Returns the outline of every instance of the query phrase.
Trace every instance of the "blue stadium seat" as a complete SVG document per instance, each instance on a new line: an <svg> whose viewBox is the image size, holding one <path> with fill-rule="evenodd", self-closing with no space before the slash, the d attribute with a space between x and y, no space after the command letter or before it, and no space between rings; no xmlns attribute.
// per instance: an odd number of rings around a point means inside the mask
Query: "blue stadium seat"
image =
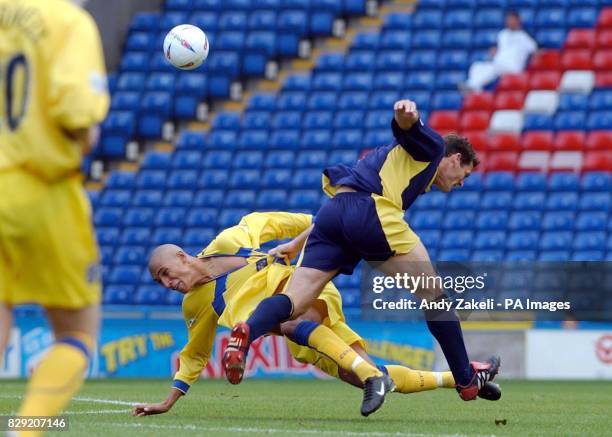
<svg viewBox="0 0 612 437"><path fill-rule="evenodd" d="M162 91L173 92L175 84L175 75L168 73L164 73L156 72L149 75L146 85L146 89L152 91Z"/></svg>
<svg viewBox="0 0 612 437"><path fill-rule="evenodd" d="M441 243L441 248L448 249L468 249L471 247L473 238L473 232L466 230L449 230L444 233Z"/></svg>
<svg viewBox="0 0 612 437"><path fill-rule="evenodd" d="M572 254L571 261L604 261L604 251L592 250L584 250L582 251L576 251Z"/></svg>
<svg viewBox="0 0 612 437"><path fill-rule="evenodd" d="M436 77L435 87L439 90L456 90L459 83L463 82L467 79L467 75L465 71L440 71ZM421 109L422 105L418 105L418 101L417 106Z"/></svg>
<svg viewBox="0 0 612 437"><path fill-rule="evenodd" d="M474 19L474 24L476 28L484 28L493 30L497 31L504 27L504 23L505 19L504 14L502 9L494 8L487 8L485 9L479 9L476 13ZM495 46L495 44L488 46L489 47Z"/></svg>
<svg viewBox="0 0 612 437"><path fill-rule="evenodd" d="M194 170L189 170L183 169L171 172L166 183L166 187L170 189L188 189L192 188L197 185L198 176L198 172Z"/></svg>
<svg viewBox="0 0 612 437"><path fill-rule="evenodd" d="M388 128L383 129L373 129L367 130L365 136L362 135L361 146L365 148L374 148L382 146L388 144L392 141L392 135Z"/></svg>
<svg viewBox="0 0 612 437"><path fill-rule="evenodd" d="M579 202L579 206L580 210L585 211L610 211L612 203L609 193L593 192L583 192L580 198Z"/></svg>
<svg viewBox="0 0 612 437"><path fill-rule="evenodd" d="M462 229L469 230L473 229L473 225L475 220L475 212L472 210L456 210L454 211L449 211L445 216L443 222L443 228L447 230L451 229L460 230Z"/></svg>
<svg viewBox="0 0 612 437"><path fill-rule="evenodd" d="M484 187L488 190L508 190L513 188L514 180L513 176L511 172L503 171L494 171L487 174L485 178Z"/></svg>
<svg viewBox="0 0 612 437"><path fill-rule="evenodd" d="M212 226L216 223L217 217L217 210L214 208L190 208L185 219L185 225L189 227L207 227Z"/></svg>
<svg viewBox="0 0 612 437"><path fill-rule="evenodd" d="M587 232L577 232L574 237L573 242L573 249L586 251L587 250L600 251L604 251L606 247L606 232L602 231L591 231Z"/></svg>
<svg viewBox="0 0 612 437"><path fill-rule="evenodd" d="M130 91L120 91L113 94L112 98L111 107L111 111L136 111L140 104L140 95L138 92Z"/></svg>
<svg viewBox="0 0 612 437"><path fill-rule="evenodd" d="M443 262L463 262L469 260L469 255L470 251L467 249L446 249L440 251L437 257L437 260Z"/></svg>
<svg viewBox="0 0 612 437"><path fill-rule="evenodd" d="M123 214L123 209L118 207L110 207L106 208L101 206L94 214L94 224L97 226L111 226L115 225L121 221L121 217Z"/></svg>
<svg viewBox="0 0 612 437"><path fill-rule="evenodd" d="M199 151L179 151L174 154L172 164L173 168L188 169L197 169L201 167L202 163L202 153Z"/></svg>
<svg viewBox="0 0 612 437"><path fill-rule="evenodd" d="M553 192L547 197L546 202L546 206L548 210L573 210L577 208L578 202L578 194L575 192Z"/></svg>
<svg viewBox="0 0 612 437"><path fill-rule="evenodd" d="M538 28L561 28L565 27L565 16L566 18L565 10L560 8L546 8L544 9L540 9L536 15L535 23Z"/></svg>
<svg viewBox="0 0 612 437"><path fill-rule="evenodd" d="M111 172L107 180L106 185L106 189L131 189L135 185L136 177L136 173L129 171L124 171L116 170Z"/></svg>
<svg viewBox="0 0 612 437"><path fill-rule="evenodd" d="M324 53L319 56L315 69L315 72L339 72L344 70L345 59L345 55L341 53ZM302 87L298 88L306 90L309 89L310 83L310 76L302 74L298 75L295 74L288 77L286 80L283 88L288 90L287 84L291 78L296 77L308 82L308 87Z"/></svg>
<svg viewBox="0 0 612 437"><path fill-rule="evenodd" d="M463 190L468 191L477 191L481 190L482 186L482 181L483 177L481 172L474 172L468 177L464 180Z"/></svg>
<svg viewBox="0 0 612 437"><path fill-rule="evenodd" d="M160 14L157 12L142 12L134 14L130 28L136 31L155 31L159 28L160 18Z"/></svg>
<svg viewBox="0 0 612 437"><path fill-rule="evenodd" d="M434 94L431 109L436 110L443 110L458 109L461 107L462 99L462 94L457 91L441 91Z"/></svg>
<svg viewBox="0 0 612 437"><path fill-rule="evenodd" d="M434 73L430 71L426 71L422 72L410 72L406 77L404 84L406 89L411 90L417 90L421 91L433 89L435 82Z"/></svg>
<svg viewBox="0 0 612 437"><path fill-rule="evenodd" d="M304 189L320 189L321 179L321 170L311 169L302 169L296 171L290 183L293 188Z"/></svg>
<svg viewBox="0 0 612 437"><path fill-rule="evenodd" d="M188 21L188 14L185 12L167 12L161 16L160 24L159 29L161 31L166 31L166 32L175 27Z"/></svg>
<svg viewBox="0 0 612 437"><path fill-rule="evenodd" d="M311 88L311 76L308 74L293 74L287 77L283 85L283 91L309 91Z"/></svg>
<svg viewBox="0 0 612 437"><path fill-rule="evenodd" d="M278 111L274 116L271 123L271 127L278 129L286 129L292 127L300 126L302 121L302 113L298 111Z"/></svg>
<svg viewBox="0 0 612 437"><path fill-rule="evenodd" d="M380 39L379 46L380 49L403 50L404 51L409 49L411 45L411 33L408 31L400 31L396 30L394 31L385 31L382 35Z"/></svg>
<svg viewBox="0 0 612 437"><path fill-rule="evenodd" d="M581 189L587 191L605 191L610 192L612 189L612 176L610 172L597 171L599 172L588 172L584 173L580 185Z"/></svg>
<svg viewBox="0 0 612 437"><path fill-rule="evenodd" d="M236 142L237 136L235 131L213 129L208 137L208 146L212 149L220 149L231 150L236 148Z"/></svg>
<svg viewBox="0 0 612 437"><path fill-rule="evenodd" d="M553 117L549 115L536 114L529 113L525 115L523 129L527 131L528 130L553 130Z"/></svg>
<svg viewBox="0 0 612 437"><path fill-rule="evenodd" d="M441 229L443 215L442 211L432 210L419 210L410 218L409 222L411 227L418 231L426 229Z"/></svg>
<svg viewBox="0 0 612 437"><path fill-rule="evenodd" d="M251 13L248 19L248 25L249 29L254 30L268 30L276 28L276 20L277 18L276 11L272 10L258 10Z"/></svg>
<svg viewBox="0 0 612 437"><path fill-rule="evenodd" d="M248 214L250 210L244 209L226 209L221 212L218 221L218 226L222 228L227 228L231 226L237 225L243 216Z"/></svg>
<svg viewBox="0 0 612 437"><path fill-rule="evenodd" d="M548 181L548 188L552 191L577 191L579 186L578 177L577 173L569 172L559 172L551 174Z"/></svg>
<svg viewBox="0 0 612 437"><path fill-rule="evenodd" d="M480 212L476 221L477 227L482 230L503 230L507 229L508 219L508 214L504 212L498 211L486 211L481 213Z"/></svg>
<svg viewBox="0 0 612 437"><path fill-rule="evenodd" d="M209 10L202 10L193 13L190 18L190 23L201 28L206 30L207 36L209 32L217 32L218 28L219 15L215 11Z"/></svg>
<svg viewBox="0 0 612 437"><path fill-rule="evenodd" d="M338 149L345 149L354 147L362 145L362 140L363 138L362 131L358 129L345 129L343 130L335 130L334 135L332 141L332 147Z"/></svg>
<svg viewBox="0 0 612 437"><path fill-rule="evenodd" d="M120 237L119 242L124 245L139 245L144 246L150 244L151 230L149 227L127 227L123 229Z"/></svg>
<svg viewBox="0 0 612 437"><path fill-rule="evenodd" d="M523 230L539 230L542 213L538 211L519 211L511 214L508 223L508 228L512 230L518 231Z"/></svg>
<svg viewBox="0 0 612 437"><path fill-rule="evenodd" d="M211 124L213 129L221 129L230 131L239 129L241 121L239 113L235 112L229 112L220 112L216 114Z"/></svg>
<svg viewBox="0 0 612 437"><path fill-rule="evenodd" d="M216 150L211 151L207 152L202 162L203 168L221 169L225 167L229 167L231 165L232 157L232 152L228 151Z"/></svg>
<svg viewBox="0 0 612 437"><path fill-rule="evenodd" d="M137 284L141 281L140 280L141 269L140 266L129 265L131 266L118 265L113 268L109 276L109 282L113 284L124 284L128 285Z"/></svg>
<svg viewBox="0 0 612 437"><path fill-rule="evenodd" d="M319 129L305 132L302 136L301 147L305 149L316 149L320 150L328 148L331 143L331 135L329 130L325 130Z"/></svg>
<svg viewBox="0 0 612 437"><path fill-rule="evenodd" d="M498 249L504 246L506 239L506 232L499 230L494 231L482 231L478 233L474 242L474 249L489 250Z"/></svg>
<svg viewBox="0 0 612 437"><path fill-rule="evenodd" d="M166 191L163 200L163 205L167 206L180 207L189 207L193 202L194 193L193 191L193 187L189 187L192 189L174 189Z"/></svg>
<svg viewBox="0 0 612 437"><path fill-rule="evenodd" d="M146 258L145 248L141 246L120 246L117 250L113 260L114 263L120 265L141 265Z"/></svg>
<svg viewBox="0 0 612 437"><path fill-rule="evenodd" d="M300 92L283 92L277 99L277 110L281 111L284 110L294 111L298 108L304 108L306 105L307 94L304 92L298 91Z"/></svg>
<svg viewBox="0 0 612 437"><path fill-rule="evenodd" d="M472 24L473 19L473 15L472 11L466 10L451 10L446 12L443 23L446 29L461 29L470 28Z"/></svg>
<svg viewBox="0 0 612 437"><path fill-rule="evenodd" d="M119 228L113 227L98 227L96 230L97 239L100 244L110 246L115 245L119 236Z"/></svg>
<svg viewBox="0 0 612 437"><path fill-rule="evenodd" d="M554 128L557 130L583 130L586 122L586 116L584 111L561 111L556 114L554 121Z"/></svg>
<svg viewBox="0 0 612 437"><path fill-rule="evenodd" d="M408 61L408 67L415 70L431 70L438 60L438 53L434 50L415 50L410 53Z"/></svg>
<svg viewBox="0 0 612 437"><path fill-rule="evenodd" d="M285 10L278 15L277 30L284 32L288 32L295 33L300 36L306 35L308 28L308 16L306 12L297 10Z"/></svg>
<svg viewBox="0 0 612 437"><path fill-rule="evenodd" d="M135 185L139 188L144 189L162 189L165 187L167 174L165 170L142 170L138 175Z"/></svg>
<svg viewBox="0 0 612 437"><path fill-rule="evenodd" d="M225 31L220 33L216 39L215 44L215 49L221 50L234 51L240 53L244 49L245 45L246 34L241 31Z"/></svg>
<svg viewBox="0 0 612 437"><path fill-rule="evenodd" d="M154 213L154 209L150 208L128 208L123 217L122 224L125 226L145 227L153 225Z"/></svg>
<svg viewBox="0 0 612 437"><path fill-rule="evenodd" d="M392 108L395 101L399 100L401 95L398 91L374 91L370 96L368 105L370 109L377 110L385 110L389 111L390 108ZM411 99L417 103L417 106L420 108L419 102L416 102L415 97L414 95L410 95ZM356 125L353 127L359 127L362 125ZM354 111L347 111L348 114Z"/></svg>
<svg viewBox="0 0 612 437"><path fill-rule="evenodd" d="M137 305L159 305L164 303L166 295L170 293L159 285L142 285L137 288L133 298L133 303Z"/></svg>
<svg viewBox="0 0 612 437"><path fill-rule="evenodd" d="M542 251L538 257L538 261L551 262L560 262L569 261L570 255L568 250L550 250L548 251Z"/></svg>
<svg viewBox="0 0 612 437"><path fill-rule="evenodd" d="M296 164L296 168L316 168L320 170L326 165L327 161L327 155L325 151L303 151L298 154Z"/></svg>
<svg viewBox="0 0 612 437"><path fill-rule="evenodd" d="M335 92L325 91L319 91L317 92L313 92L308 99L307 108L311 110L331 110L335 109L335 107L337 96Z"/></svg>
<svg viewBox="0 0 612 437"><path fill-rule="evenodd" d="M372 50L359 50L357 51L352 51L346 56L344 65L347 71L369 71L373 70L377 60L376 53Z"/></svg>
<svg viewBox="0 0 612 437"><path fill-rule="evenodd" d="M263 150L267 149L268 141L268 134L267 130L246 130L241 133L238 139L238 146L240 149Z"/></svg>
<svg viewBox="0 0 612 437"><path fill-rule="evenodd" d="M539 236L538 232L534 231L518 231L514 232L511 232L509 236L506 241L506 248L512 250L529 250L536 249L538 244Z"/></svg>
<svg viewBox="0 0 612 437"><path fill-rule="evenodd" d="M242 189L252 189L256 188L259 184L260 174L260 170L238 170L233 172L232 173L229 181L229 185L231 188Z"/></svg>
<svg viewBox="0 0 612 437"><path fill-rule="evenodd" d="M214 170L209 170L203 171L200 175L198 182L198 187L210 189L211 188L225 188L228 180L228 173L224 170Z"/></svg>
<svg viewBox="0 0 612 437"><path fill-rule="evenodd" d="M436 191L426 194L428 195L418 197L414 205L419 209L443 210L445 207L448 199L447 195L441 192Z"/></svg>
<svg viewBox="0 0 612 437"><path fill-rule="evenodd" d="M269 142L269 147L273 149L295 149L299 148L300 144L300 132L294 129L281 129L273 131L270 137Z"/></svg>
<svg viewBox="0 0 612 437"><path fill-rule="evenodd" d="M341 90L342 86L342 74L334 72L325 72L316 74L312 80L312 89L316 91L337 91Z"/></svg>
<svg viewBox="0 0 612 437"><path fill-rule="evenodd" d="M412 25L413 14L404 12L390 12L385 18L384 29L411 29Z"/></svg>
<svg viewBox="0 0 612 437"><path fill-rule="evenodd" d="M589 95L582 93L562 93L560 94L558 110L562 111L575 110L586 110L589 102ZM593 95L597 92L595 91L592 95Z"/></svg>
<svg viewBox="0 0 612 437"><path fill-rule="evenodd" d="M570 248L572 244L572 232L566 231L553 231L551 232L544 232L541 237L539 246L541 250L551 251L564 250Z"/></svg>
<svg viewBox="0 0 612 437"><path fill-rule="evenodd" d="M445 49L465 49L471 47L472 32L469 30L451 30L444 33L442 40L442 47Z"/></svg>
<svg viewBox="0 0 612 437"><path fill-rule="evenodd" d="M357 162L358 156L358 152L355 150L336 150L331 153L328 160L328 165L332 165L343 164L348 166L352 166Z"/></svg>
<svg viewBox="0 0 612 437"><path fill-rule="evenodd" d="M612 90L603 89L595 89L589 96L582 94L583 98L588 99L588 108L595 111L600 110L608 110L612 109ZM586 107L582 108L586 110Z"/></svg>
<svg viewBox="0 0 612 437"><path fill-rule="evenodd" d="M192 150L203 149L206 145L206 138L204 133L200 132L184 130L179 138L176 145L177 149L194 149Z"/></svg>
<svg viewBox="0 0 612 437"><path fill-rule="evenodd" d="M120 207L128 205L130 201L131 195L131 190L120 190L106 189L103 193L99 203L102 206L115 206Z"/></svg>
<svg viewBox="0 0 612 437"><path fill-rule="evenodd" d="M437 230L425 230L419 232L419 236L422 242L429 251L437 248L441 240L441 231Z"/></svg>
<svg viewBox="0 0 612 437"><path fill-rule="evenodd" d="M482 209L486 210L490 209L495 210L506 210L511 209L513 194L509 191L490 191L484 193L480 206Z"/></svg>
<svg viewBox="0 0 612 437"><path fill-rule="evenodd" d="M105 286L104 291L103 302L104 304L127 305L133 303L134 292L135 286L131 285L125 285L111 285Z"/></svg>
<svg viewBox="0 0 612 437"><path fill-rule="evenodd" d="M548 231L553 231L572 230L574 226L574 213L570 211L556 211L546 213L542 221L542 229Z"/></svg>
<svg viewBox="0 0 612 437"><path fill-rule="evenodd" d="M358 129L364 126L364 112L356 110L348 110L346 111L341 111L337 112L335 117L333 123L334 128L339 129Z"/></svg>
<svg viewBox="0 0 612 437"><path fill-rule="evenodd" d="M293 167L295 159L295 152L288 150L279 150L277 151L269 152L266 156L264 163L264 167L270 167L289 168Z"/></svg>
<svg viewBox="0 0 612 437"><path fill-rule="evenodd" d="M288 202L289 207L295 209L308 209L315 210L320 207L320 191L316 190L297 190L293 191L289 197Z"/></svg>
<svg viewBox="0 0 612 437"><path fill-rule="evenodd" d="M167 243L174 244L182 242L182 228L178 227L157 227L151 237L151 241L154 245L169 244Z"/></svg>
<svg viewBox="0 0 612 437"><path fill-rule="evenodd" d="M595 24L597 19L598 13L597 8L587 8L571 8L567 17L567 26L571 28L592 28Z"/></svg>
<svg viewBox="0 0 612 437"><path fill-rule="evenodd" d="M520 192L516 194L513 205L514 210L529 211L539 211L543 209L546 201L546 194L543 192Z"/></svg>
<svg viewBox="0 0 612 437"><path fill-rule="evenodd" d="M120 66L121 72L146 72L148 69L149 57L147 52L128 52L123 55Z"/></svg>
<svg viewBox="0 0 612 437"><path fill-rule="evenodd" d="M344 78L342 84L343 90L350 91L367 91L371 89L373 84L373 75L369 73L348 73Z"/></svg>
<svg viewBox="0 0 612 437"><path fill-rule="evenodd" d="M285 168L272 168L266 170L263 174L259 187L273 189L288 187L291 182L292 178L292 171Z"/></svg>
<svg viewBox="0 0 612 437"><path fill-rule="evenodd" d="M417 10L413 15L411 21L412 27L416 29L434 29L439 28L440 24L443 20L443 15L441 11L435 10Z"/></svg>
<svg viewBox="0 0 612 437"><path fill-rule="evenodd" d="M133 113L125 111L111 111L108 115L102 125L102 128L105 133L114 133L119 134L127 138L131 137L134 134L135 122Z"/></svg>
<svg viewBox="0 0 612 437"><path fill-rule="evenodd" d="M504 257L504 250L476 250L471 254L470 260L476 262L499 262L503 261Z"/></svg>
<svg viewBox="0 0 612 437"><path fill-rule="evenodd" d="M302 122L302 128L306 130L311 129L325 129L331 127L332 123L332 118L333 116L331 111L309 111L304 115Z"/></svg>
<svg viewBox="0 0 612 437"><path fill-rule="evenodd" d="M450 193L449 198L447 205L448 209L456 209L454 210L465 209L466 207L473 208L477 208L480 202L480 193L474 192L468 192L457 191Z"/></svg>
<svg viewBox="0 0 612 437"><path fill-rule="evenodd" d="M205 189L197 191L195 195L194 200L193 206L200 207L206 207L215 208L222 204L224 196L224 191L220 189Z"/></svg>
<svg viewBox="0 0 612 437"><path fill-rule="evenodd" d="M272 94L266 93L254 93L249 100L247 108L249 110L272 111L276 109L276 96Z"/></svg>
<svg viewBox="0 0 612 437"><path fill-rule="evenodd" d="M234 159L232 163L232 167L238 169L252 169L261 167L263 163L263 152L257 151L244 151L236 154Z"/></svg>
<svg viewBox="0 0 612 437"><path fill-rule="evenodd" d="M255 202L256 197L254 190L230 190L225 197L224 206L231 208L250 208Z"/></svg>
<svg viewBox="0 0 612 437"><path fill-rule="evenodd" d="M586 128L590 130L605 130L609 129L612 125L612 111L594 111L589 114L586 124Z"/></svg>
<svg viewBox="0 0 612 437"><path fill-rule="evenodd" d="M442 33L438 30L428 30L422 30L412 35L412 46L416 49L438 49L441 43L442 37ZM433 68L434 64L431 65Z"/></svg>
<svg viewBox="0 0 612 437"><path fill-rule="evenodd" d="M600 211L594 211L592 212L583 212L579 214L575 224L575 228L580 231L602 231L606 229L607 221L607 213Z"/></svg>
<svg viewBox="0 0 612 437"><path fill-rule="evenodd" d="M505 261L518 262L528 262L536 260L536 250L510 250L509 252L508 250L504 259Z"/></svg>
<svg viewBox="0 0 612 437"><path fill-rule="evenodd" d="M145 78L145 74L141 73L133 72L127 72L120 75L117 81L117 89L125 91L139 91L143 90L146 82Z"/></svg>
<svg viewBox="0 0 612 437"><path fill-rule="evenodd" d="M364 126L368 129L381 129L388 128L390 122L389 119L389 109L385 110L373 111L368 112L366 117Z"/></svg>
<svg viewBox="0 0 612 437"><path fill-rule="evenodd" d="M310 32L313 36L321 36L330 35L332 32L332 27L334 19L334 14L331 12L325 11L321 11L312 13L310 19L310 24L309 28Z"/></svg>
<svg viewBox="0 0 612 437"><path fill-rule="evenodd" d="M224 31L230 30L237 31L245 31L247 27L247 13L242 11L226 11L228 12L223 12L219 18L219 30Z"/></svg>
<svg viewBox="0 0 612 437"><path fill-rule="evenodd" d="M287 194L286 190L272 189L260 191L257 197L256 203L257 209L264 209L281 210L286 207L287 201Z"/></svg>
<svg viewBox="0 0 612 437"><path fill-rule="evenodd" d="M563 28L556 29L544 29L537 32L535 38L541 48L560 48L565 40L566 36L566 30Z"/></svg>
<svg viewBox="0 0 612 437"><path fill-rule="evenodd" d="M522 172L517 176L516 183L516 188L521 191L544 191L546 188L546 174L539 172Z"/></svg>
<svg viewBox="0 0 612 437"><path fill-rule="evenodd" d="M215 232L214 228L206 227L192 227L185 231L183 238L183 244L190 246L198 247L202 248L209 244L213 240L215 236ZM213 222L208 224L211 225L215 223Z"/></svg>

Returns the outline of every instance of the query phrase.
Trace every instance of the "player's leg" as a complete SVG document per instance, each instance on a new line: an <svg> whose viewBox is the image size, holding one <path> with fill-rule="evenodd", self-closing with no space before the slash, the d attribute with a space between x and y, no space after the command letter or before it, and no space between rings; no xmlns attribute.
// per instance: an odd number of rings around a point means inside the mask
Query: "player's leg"
<svg viewBox="0 0 612 437"><path fill-rule="evenodd" d="M333 331L330 327L320 324L328 315L321 312L326 310L324 305L316 305L322 300L316 300L314 304L303 314L297 319L286 322L281 325L281 333L299 345L309 347L328 357L338 365L344 371L354 373L362 384L369 378L382 376L383 374L370 359L366 360Z"/></svg>
<svg viewBox="0 0 612 437"><path fill-rule="evenodd" d="M84 308L73 310L54 308L47 308L48 318L55 336L55 342L36 368L33 373L28 384L25 398L18 414L22 416L53 416L59 414L74 394L78 391L82 384L87 370L89 355L94 347L99 325L100 311L98 305L92 305Z"/></svg>
<svg viewBox="0 0 612 437"><path fill-rule="evenodd" d="M476 398L479 389L483 387L486 382L492 380L496 375L499 369L499 359L494 359L486 363L470 363L465 345L459 320L454 311L430 309L425 311L428 328L440 345L457 384L458 391L464 400L471 400ZM419 240L410 252L392 257L377 267L387 275L406 274L410 276L420 276L424 278L435 278L437 275L430 260L426 248ZM444 291L437 285L439 281L425 280L426 285L415 291L419 298L431 302L445 298Z"/></svg>

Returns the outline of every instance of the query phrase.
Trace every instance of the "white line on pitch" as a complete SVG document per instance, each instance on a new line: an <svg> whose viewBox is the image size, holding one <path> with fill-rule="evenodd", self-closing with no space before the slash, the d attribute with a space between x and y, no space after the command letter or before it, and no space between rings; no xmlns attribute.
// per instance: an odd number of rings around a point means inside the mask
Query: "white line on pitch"
<svg viewBox="0 0 612 437"><path fill-rule="evenodd" d="M108 409L110 410L101 410L79 411L66 411L61 414L65 414L70 415L91 414L120 414L118 413L125 414L129 413L132 411L129 409L112 410Z"/></svg>

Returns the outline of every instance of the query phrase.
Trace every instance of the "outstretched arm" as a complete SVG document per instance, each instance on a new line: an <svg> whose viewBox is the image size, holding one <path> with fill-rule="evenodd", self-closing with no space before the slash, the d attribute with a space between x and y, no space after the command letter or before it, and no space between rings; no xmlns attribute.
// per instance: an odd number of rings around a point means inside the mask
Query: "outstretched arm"
<svg viewBox="0 0 612 437"><path fill-rule="evenodd" d="M394 105L394 118L392 122L392 128L393 134L399 145L417 161L428 162L442 155L444 151L444 142L441 136L432 129L422 123L419 119L420 116L415 103L409 100L399 100Z"/></svg>
<svg viewBox="0 0 612 437"><path fill-rule="evenodd" d="M140 417L143 416L161 414L166 412L170 410L180 397L184 395L184 393L177 389L173 387L165 400L159 403L147 404L141 404L134 406L132 411L132 415Z"/></svg>
<svg viewBox="0 0 612 437"><path fill-rule="evenodd" d="M312 230L314 225L310 225L309 227L294 239L286 243L281 244L270 250L268 253L275 256L279 258L284 258L289 260L293 260L299 254L303 247L309 235Z"/></svg>

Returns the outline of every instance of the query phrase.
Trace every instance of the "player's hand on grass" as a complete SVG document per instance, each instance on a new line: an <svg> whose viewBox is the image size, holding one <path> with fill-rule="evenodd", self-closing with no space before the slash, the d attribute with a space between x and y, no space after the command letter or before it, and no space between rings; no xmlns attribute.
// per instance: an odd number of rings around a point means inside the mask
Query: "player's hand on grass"
<svg viewBox="0 0 612 437"><path fill-rule="evenodd" d="M162 402L163 403L147 404L143 404L134 406L132 410L132 415L140 417L144 416L160 414L167 412L170 408L166 403Z"/></svg>
<svg viewBox="0 0 612 437"><path fill-rule="evenodd" d="M297 256L300 250L299 245L295 244L293 240L290 242L281 244L270 250L269 250L268 254L271 255L291 261L293 259Z"/></svg>
<svg viewBox="0 0 612 437"><path fill-rule="evenodd" d="M395 120L401 129L408 130L413 124L417 122L419 118L419 114L417 110L416 103L412 101L406 99L395 102L394 107L394 113Z"/></svg>

